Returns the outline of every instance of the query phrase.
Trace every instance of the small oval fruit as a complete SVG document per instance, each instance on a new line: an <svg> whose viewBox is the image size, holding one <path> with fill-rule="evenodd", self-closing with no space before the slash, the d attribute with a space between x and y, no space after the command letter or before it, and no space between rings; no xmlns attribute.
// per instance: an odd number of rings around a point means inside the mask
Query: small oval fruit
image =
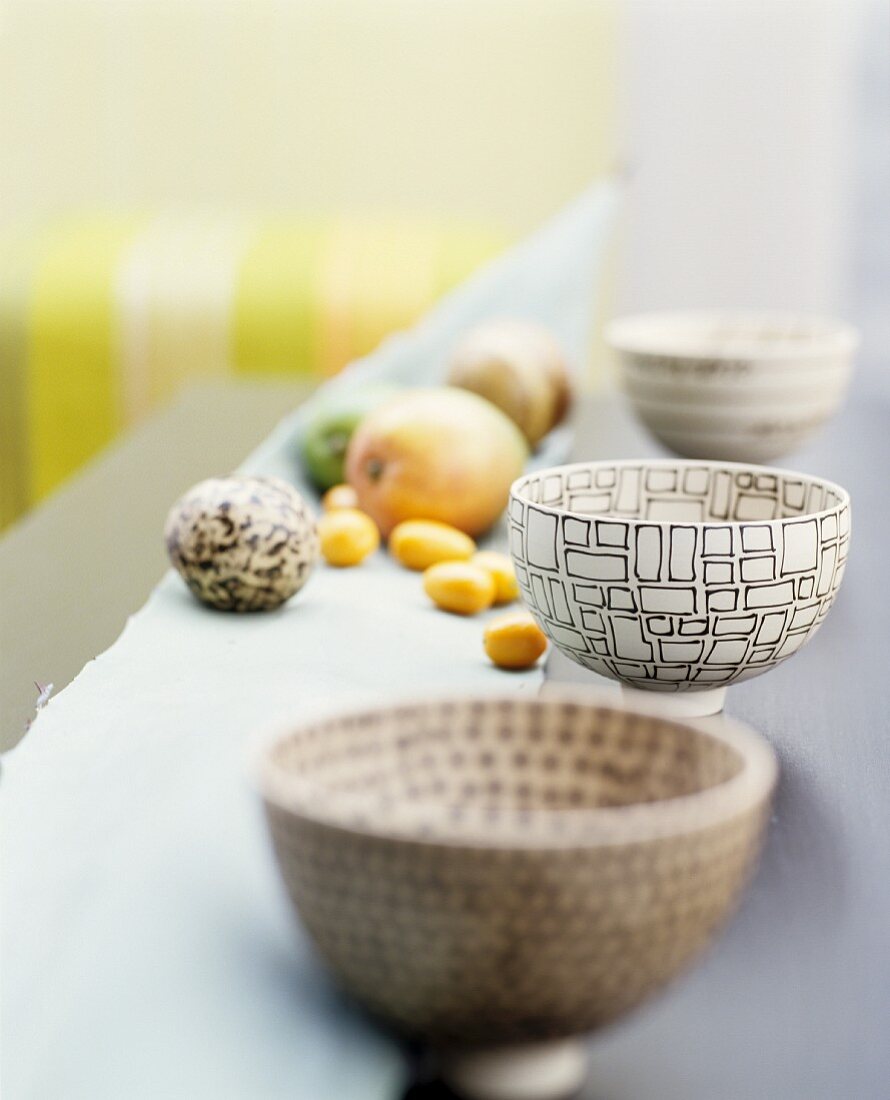
<svg viewBox="0 0 890 1100"><path fill-rule="evenodd" d="M318 531L322 553L328 564L339 567L348 567L358 565L379 547L380 539L378 529L371 518L357 509L341 508L325 513L318 522Z"/></svg>
<svg viewBox="0 0 890 1100"><path fill-rule="evenodd" d="M488 624L485 630L483 640L485 651L494 664L501 668L514 670L527 669L534 665L547 648L547 639L528 612L520 611L501 616Z"/></svg>
<svg viewBox="0 0 890 1100"><path fill-rule="evenodd" d="M476 545L472 538L451 525L433 520L408 520L396 525L391 534L388 542L390 553L405 567L419 571L441 562L467 560L476 552Z"/></svg>
<svg viewBox="0 0 890 1100"><path fill-rule="evenodd" d="M490 607L495 599L495 583L490 573L480 567L465 561L448 561L435 564L426 570L423 577L424 590L439 608L456 614L473 615Z"/></svg>
<svg viewBox="0 0 890 1100"><path fill-rule="evenodd" d="M519 594L519 589L514 567L512 561L507 555L491 551L480 551L473 555L471 562L485 569L490 573L495 583L495 604L500 605L510 603L517 599Z"/></svg>
<svg viewBox="0 0 890 1100"><path fill-rule="evenodd" d="M349 484L343 483L332 487L323 495L321 502L324 512L343 509L358 509L358 499L355 490Z"/></svg>

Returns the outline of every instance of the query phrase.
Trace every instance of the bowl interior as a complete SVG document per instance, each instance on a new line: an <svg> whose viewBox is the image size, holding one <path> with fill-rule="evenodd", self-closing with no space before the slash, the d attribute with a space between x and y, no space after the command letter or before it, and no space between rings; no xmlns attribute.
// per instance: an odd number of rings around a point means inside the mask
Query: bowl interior
<svg viewBox="0 0 890 1100"><path fill-rule="evenodd" d="M621 708L559 700L489 699L425 704L335 717L292 731L273 743L266 758L265 782L267 798L309 817L376 832L454 839L497 836L529 837L561 832L584 821L586 811L646 806L655 808L719 789L742 776L747 759L736 743L703 728Z"/></svg>
<svg viewBox="0 0 890 1100"><path fill-rule="evenodd" d="M854 330L846 325L825 318L776 313L667 312L618 319L608 327L608 340L613 347L625 352L655 355L725 357L802 357L849 353L854 349L856 341Z"/></svg>
<svg viewBox="0 0 890 1100"><path fill-rule="evenodd" d="M844 504L847 495L832 483L791 472L741 464L656 461L640 462L578 464L531 473L514 484L513 495L530 503L581 516L610 515L623 520L643 520L679 523L714 523L782 520L821 512ZM625 524L615 524L615 547L626 547L627 530ZM573 542L572 531L566 530L566 542ZM577 541L582 541L580 528Z"/></svg>

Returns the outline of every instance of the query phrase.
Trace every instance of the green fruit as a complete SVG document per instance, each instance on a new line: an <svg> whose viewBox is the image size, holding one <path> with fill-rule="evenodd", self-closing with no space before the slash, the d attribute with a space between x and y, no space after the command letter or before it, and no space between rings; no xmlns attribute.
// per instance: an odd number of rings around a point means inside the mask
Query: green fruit
<svg viewBox="0 0 890 1100"><path fill-rule="evenodd" d="M307 472L318 490L324 491L345 481L344 462L347 448L352 434L366 415L383 402L399 392L398 387L381 384L370 384L330 399L321 405L307 427L302 444L302 458Z"/></svg>

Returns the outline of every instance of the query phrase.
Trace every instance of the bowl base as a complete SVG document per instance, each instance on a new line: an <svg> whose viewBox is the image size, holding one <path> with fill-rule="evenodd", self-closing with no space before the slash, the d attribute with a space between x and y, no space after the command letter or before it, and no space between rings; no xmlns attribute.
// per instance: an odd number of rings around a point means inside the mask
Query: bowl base
<svg viewBox="0 0 890 1100"><path fill-rule="evenodd" d="M585 1045L580 1038L567 1039L474 1051L452 1051L442 1058L442 1076L453 1089L469 1100L566 1100L580 1088L586 1076L587 1056Z"/></svg>
<svg viewBox="0 0 890 1100"><path fill-rule="evenodd" d="M621 689L626 701L632 706L634 701L648 705L649 709L654 706L667 718L691 718L711 716L722 712L725 703L726 687L715 688L709 690L672 693L641 691L621 684Z"/></svg>

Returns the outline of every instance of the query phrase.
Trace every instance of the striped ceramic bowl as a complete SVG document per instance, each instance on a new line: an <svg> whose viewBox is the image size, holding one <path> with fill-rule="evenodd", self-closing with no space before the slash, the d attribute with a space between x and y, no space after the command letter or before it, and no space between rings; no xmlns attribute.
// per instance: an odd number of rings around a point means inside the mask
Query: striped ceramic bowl
<svg viewBox="0 0 890 1100"><path fill-rule="evenodd" d="M681 456L765 463L798 449L838 408L847 389L858 338L852 327L825 319L768 313L668 312L618 319L607 330L607 341L618 352L623 386L638 417L663 444Z"/></svg>

